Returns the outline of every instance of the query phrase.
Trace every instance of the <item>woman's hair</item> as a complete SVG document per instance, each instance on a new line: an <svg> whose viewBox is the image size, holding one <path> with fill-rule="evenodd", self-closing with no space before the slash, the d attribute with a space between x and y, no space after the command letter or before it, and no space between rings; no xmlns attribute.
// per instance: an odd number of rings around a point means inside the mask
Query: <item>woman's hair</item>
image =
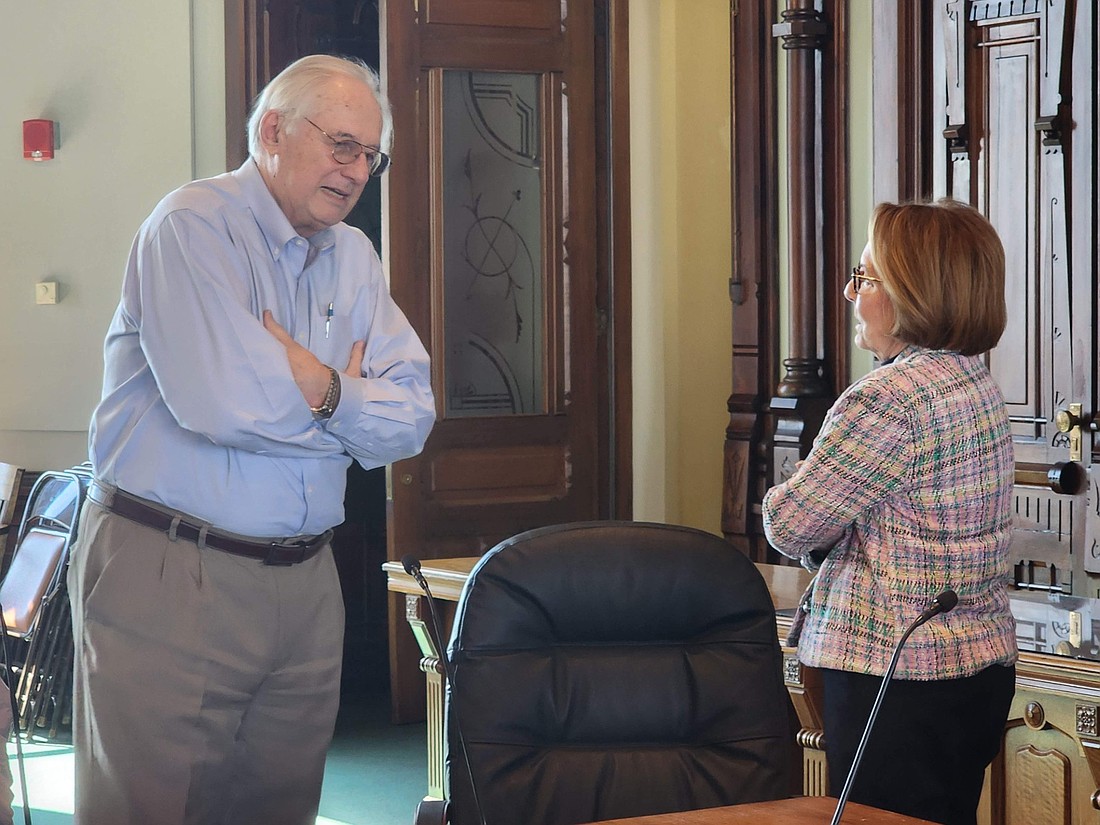
<svg viewBox="0 0 1100 825"><path fill-rule="evenodd" d="M332 79L342 76L364 83L371 89L380 107L382 116L381 151L390 153L393 129L391 106L381 87L379 76L371 67L356 58L325 55L309 55L290 64L271 80L255 101L248 122L248 140L250 155L259 157L262 150L259 134L261 120L266 112L274 110L291 120L306 113L320 89Z"/></svg>
<svg viewBox="0 0 1100 825"><path fill-rule="evenodd" d="M869 223L870 255L876 276L880 278L896 313L892 334L902 341L932 349L952 350L970 356L991 350L999 340L1006 326L1005 279L1005 259L1002 243L990 222L972 206L948 198L930 203L882 203L874 209Z"/></svg>

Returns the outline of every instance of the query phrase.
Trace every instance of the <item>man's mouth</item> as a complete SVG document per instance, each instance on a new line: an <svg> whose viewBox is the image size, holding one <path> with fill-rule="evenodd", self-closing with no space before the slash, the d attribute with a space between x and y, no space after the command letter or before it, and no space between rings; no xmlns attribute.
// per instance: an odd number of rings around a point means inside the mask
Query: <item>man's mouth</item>
<svg viewBox="0 0 1100 825"><path fill-rule="evenodd" d="M331 194L336 197L343 199L347 199L351 196L349 192L345 192L331 187L325 186L320 187L325 191Z"/></svg>

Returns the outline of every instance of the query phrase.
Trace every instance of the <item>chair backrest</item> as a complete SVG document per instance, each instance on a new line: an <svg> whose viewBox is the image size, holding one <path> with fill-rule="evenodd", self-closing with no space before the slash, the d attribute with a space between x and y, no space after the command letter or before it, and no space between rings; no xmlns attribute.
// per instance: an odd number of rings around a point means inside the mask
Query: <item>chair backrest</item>
<svg viewBox="0 0 1100 825"><path fill-rule="evenodd" d="M81 507L90 479L84 476L79 467L69 470L50 470L40 473L36 479L28 497L20 525L20 537L35 526L44 526L75 535Z"/></svg>
<svg viewBox="0 0 1100 825"><path fill-rule="evenodd" d="M487 824L563 825L779 798L791 795L794 736L772 601L759 571L744 555L716 536L688 528L629 522L595 522L543 528L521 534L492 548L473 569L459 601L448 654L454 677L447 696L448 770L453 823L463 825L477 822L459 736L461 728Z"/></svg>
<svg viewBox="0 0 1100 825"><path fill-rule="evenodd" d="M23 470L15 465L0 462L0 528L10 525L16 521L16 506Z"/></svg>
<svg viewBox="0 0 1100 825"><path fill-rule="evenodd" d="M34 526L22 536L11 563L0 585L0 597L5 627L9 635L25 637L32 631L43 600L57 584L63 572L63 562L67 557L69 533Z"/></svg>
<svg viewBox="0 0 1100 825"><path fill-rule="evenodd" d="M89 480L79 471L45 471L38 476L29 494L9 566L0 582L0 604L9 635L25 638L33 632L44 601L63 585L69 547L76 533L80 510Z"/></svg>

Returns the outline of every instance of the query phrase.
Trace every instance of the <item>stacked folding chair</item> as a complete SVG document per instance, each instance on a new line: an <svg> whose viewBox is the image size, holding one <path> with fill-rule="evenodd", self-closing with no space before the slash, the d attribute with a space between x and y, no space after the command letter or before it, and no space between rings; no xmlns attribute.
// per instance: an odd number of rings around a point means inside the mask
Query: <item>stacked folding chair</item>
<svg viewBox="0 0 1100 825"><path fill-rule="evenodd" d="M45 471L37 478L28 498L11 562L0 584L0 603L2 607L10 670L7 682L14 687L17 714L16 729L25 739L54 740L67 737L71 730L73 644L66 576L70 547L75 539L81 507L92 477L88 465L79 465L66 471Z"/></svg>

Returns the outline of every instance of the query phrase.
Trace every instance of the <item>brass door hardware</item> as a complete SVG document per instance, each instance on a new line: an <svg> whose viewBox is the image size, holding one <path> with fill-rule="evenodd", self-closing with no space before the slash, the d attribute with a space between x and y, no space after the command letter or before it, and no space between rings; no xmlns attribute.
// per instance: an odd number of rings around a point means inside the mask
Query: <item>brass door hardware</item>
<svg viewBox="0 0 1100 825"><path fill-rule="evenodd" d="M1081 435L1083 426L1094 432L1097 430L1097 423L1091 414L1084 414L1082 403L1070 403L1067 409L1056 411L1054 421L1057 431L1069 435L1070 460L1078 463L1081 459L1082 439Z"/></svg>

